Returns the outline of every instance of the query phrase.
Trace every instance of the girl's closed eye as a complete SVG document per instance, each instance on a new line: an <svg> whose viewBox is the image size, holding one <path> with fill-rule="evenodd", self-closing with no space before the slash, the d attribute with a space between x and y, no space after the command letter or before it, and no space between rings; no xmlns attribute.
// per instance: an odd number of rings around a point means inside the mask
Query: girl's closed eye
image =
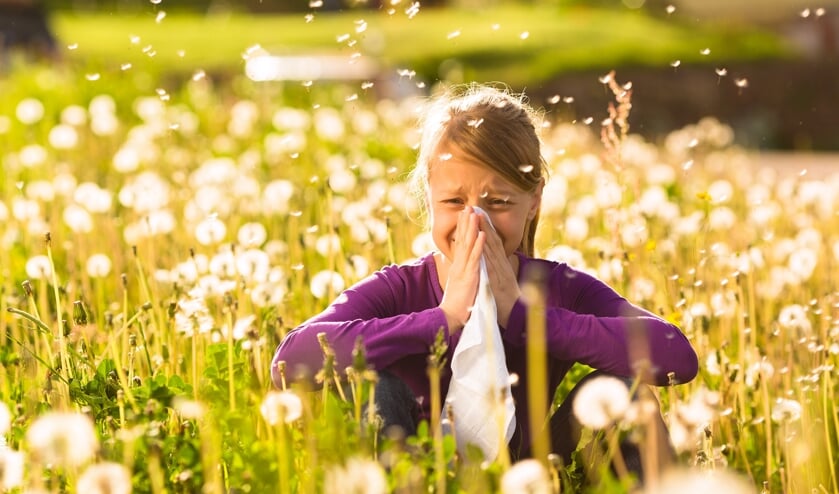
<svg viewBox="0 0 839 494"><path fill-rule="evenodd" d="M487 206L491 208L501 208L512 205L512 203L509 198L503 197L499 197L495 198L488 198L486 201Z"/></svg>

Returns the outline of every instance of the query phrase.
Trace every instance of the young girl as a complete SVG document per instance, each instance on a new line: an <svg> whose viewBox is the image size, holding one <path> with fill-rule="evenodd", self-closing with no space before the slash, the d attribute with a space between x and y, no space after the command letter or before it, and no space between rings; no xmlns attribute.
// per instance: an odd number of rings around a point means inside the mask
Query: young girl
<svg viewBox="0 0 839 494"><path fill-rule="evenodd" d="M527 308L520 289L527 277L536 276L545 289L549 387L544 390L550 399L572 365L579 362L607 374L632 380L643 365L650 371L641 376L650 384L667 385L671 377L680 384L692 380L697 372L697 356L679 328L627 301L601 281L566 264L534 257L534 239L546 175L532 109L507 91L474 84L458 94L451 92L437 99L423 120L419 157L410 179L428 212L429 224L436 250L406 264L387 266L343 292L330 306L289 333L277 349L273 362L285 361L289 374L304 371L313 376L324 363L317 335L322 332L335 352L337 369L351 365L355 340L361 336L369 364L381 375L376 393L378 412L386 426L399 426L410 436L420 420L430 418L429 382L425 371L430 349L441 328L448 343L448 363L476 298L482 256L497 309L497 318L509 373L518 375L518 384L512 388L517 426L508 447L513 460L531 455L527 394L528 369L526 364ZM550 420L553 450L568 461L580 438L569 403L574 390ZM646 350L635 356L630 349L639 336L645 341ZM441 401L446 396L451 372L443 372ZM276 365L272 366L275 383L280 381ZM486 212L489 218L475 211L475 206Z"/></svg>

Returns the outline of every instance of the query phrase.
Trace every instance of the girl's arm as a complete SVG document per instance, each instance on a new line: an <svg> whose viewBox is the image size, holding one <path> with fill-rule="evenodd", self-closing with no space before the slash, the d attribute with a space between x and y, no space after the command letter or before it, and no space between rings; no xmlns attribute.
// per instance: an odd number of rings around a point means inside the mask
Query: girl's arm
<svg viewBox="0 0 839 494"><path fill-rule="evenodd" d="M346 290L328 307L321 313L305 322L287 334L277 349L272 364L272 373L275 383L281 382L276 363L283 360L286 364L287 375L296 376L301 374L310 378L323 367L324 355L317 337L323 332L336 357L335 366L341 372L352 363L352 353L357 339L361 338L366 350L367 363L376 369L383 369L407 355L427 353L441 328L447 341L449 337L444 312L436 307L410 313L398 313L398 307L404 307L404 294L396 295L382 275L377 274Z"/></svg>
<svg viewBox="0 0 839 494"><path fill-rule="evenodd" d="M574 271L571 277L565 268L561 273L554 272L549 278L546 323L548 352L553 358L581 363L619 376L634 377L644 370L642 377L645 381L660 385L668 385L670 372L678 384L693 380L698 370L697 356L690 343L678 327L653 314L630 303L602 281L584 273ZM502 337L511 345L523 345L526 332L527 307L520 299L514 306Z"/></svg>

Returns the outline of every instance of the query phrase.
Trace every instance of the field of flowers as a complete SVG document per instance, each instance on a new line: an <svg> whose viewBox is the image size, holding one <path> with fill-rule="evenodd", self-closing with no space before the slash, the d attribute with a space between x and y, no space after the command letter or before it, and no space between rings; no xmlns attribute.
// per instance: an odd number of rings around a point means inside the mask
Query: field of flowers
<svg viewBox="0 0 839 494"><path fill-rule="evenodd" d="M557 470L551 461L481 464L455 457L451 443L429 426L407 442L378 434L362 407L375 376L360 352L351 369L334 369L327 344L319 389L309 389L288 370L283 389L273 389L269 372L270 355L287 330L324 307L339 291L386 263L409 260L430 248L422 220L402 181L414 158L419 99L374 98L370 86L255 84L242 77L222 84L199 72L175 91L128 71L100 75L56 67L29 66L9 71L0 82L0 225L0 433L0 488L13 492L243 492L627 492L626 480L605 474L598 488L582 487L585 457L569 469ZM564 121L547 111L543 135L551 175L545 193L537 252L597 274L631 299L681 325L701 357L701 371L695 382L657 390L681 466L648 482L647 492L838 492L839 360L839 175L817 179L753 167L748 151L732 146L732 131L711 118L672 132L660 143L646 142L620 126L621 119ZM628 415L611 418L630 434L636 427Z"/></svg>

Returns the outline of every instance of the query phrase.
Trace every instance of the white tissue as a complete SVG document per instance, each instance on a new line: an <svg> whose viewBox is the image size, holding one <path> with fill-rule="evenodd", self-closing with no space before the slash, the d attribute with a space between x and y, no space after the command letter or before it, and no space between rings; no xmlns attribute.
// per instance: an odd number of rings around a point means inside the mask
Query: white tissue
<svg viewBox="0 0 839 494"><path fill-rule="evenodd" d="M459 452L464 453L468 444L477 445L483 452L486 460L493 461L498 455L500 449L508 444L515 430L515 408L510 389L510 376L507 369L504 349L497 321L497 308L489 283L485 261L482 256L480 263L480 278L477 296L469 318L462 331L461 337L454 351L451 362L452 376L446 400L453 410L455 437ZM475 207L475 211L489 218L482 209Z"/></svg>

